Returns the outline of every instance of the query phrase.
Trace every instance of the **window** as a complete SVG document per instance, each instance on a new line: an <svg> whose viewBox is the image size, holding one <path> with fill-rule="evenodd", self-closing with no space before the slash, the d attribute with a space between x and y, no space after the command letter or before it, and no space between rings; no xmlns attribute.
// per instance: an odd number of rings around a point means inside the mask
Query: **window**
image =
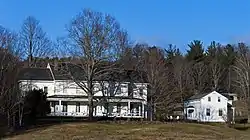
<svg viewBox="0 0 250 140"><path fill-rule="evenodd" d="M120 95L121 93L121 86L117 86L116 95Z"/></svg>
<svg viewBox="0 0 250 140"><path fill-rule="evenodd" d="M208 101L210 102L211 101L211 97L208 97Z"/></svg>
<svg viewBox="0 0 250 140"><path fill-rule="evenodd" d="M142 96L143 96L143 88L139 88L139 95Z"/></svg>
<svg viewBox="0 0 250 140"><path fill-rule="evenodd" d="M67 112L67 102L62 102L63 107L62 112Z"/></svg>
<svg viewBox="0 0 250 140"><path fill-rule="evenodd" d="M56 105L54 101L53 101L51 102L50 103L50 104L52 108L51 112L55 112L55 107Z"/></svg>
<svg viewBox="0 0 250 140"><path fill-rule="evenodd" d="M55 107L56 103L53 101L49 102L51 103L51 107Z"/></svg>
<svg viewBox="0 0 250 140"><path fill-rule="evenodd" d="M121 113L121 104L119 103L117 103L117 113Z"/></svg>
<svg viewBox="0 0 250 140"><path fill-rule="evenodd" d="M105 88L103 90L104 95L107 96L108 96L108 90L109 89Z"/></svg>
<svg viewBox="0 0 250 140"><path fill-rule="evenodd" d="M189 109L188 112L188 114L190 114L194 112L194 109Z"/></svg>
<svg viewBox="0 0 250 140"><path fill-rule="evenodd" d="M62 90L64 94L65 92L66 86L64 85L62 85Z"/></svg>
<svg viewBox="0 0 250 140"><path fill-rule="evenodd" d="M128 95L131 96L132 96L133 92L133 87L132 83L129 83L128 86Z"/></svg>
<svg viewBox="0 0 250 140"><path fill-rule="evenodd" d="M80 103L78 101L76 104L76 112L80 112Z"/></svg>
<svg viewBox="0 0 250 140"><path fill-rule="evenodd" d="M206 116L210 116L210 109L207 108L206 111Z"/></svg>
<svg viewBox="0 0 250 140"><path fill-rule="evenodd" d="M47 93L48 93L48 87L44 87L44 92Z"/></svg>
<svg viewBox="0 0 250 140"><path fill-rule="evenodd" d="M219 116L222 116L223 114L223 113L222 109L219 109Z"/></svg>
<svg viewBox="0 0 250 140"><path fill-rule="evenodd" d="M221 102L221 100L219 96L218 98L218 102Z"/></svg>
<svg viewBox="0 0 250 140"><path fill-rule="evenodd" d="M32 85L30 84L29 83L28 88L29 91L32 90Z"/></svg>
<svg viewBox="0 0 250 140"><path fill-rule="evenodd" d="M109 85L109 92L110 96L114 96L116 91L115 90L115 83L114 82L110 82Z"/></svg>

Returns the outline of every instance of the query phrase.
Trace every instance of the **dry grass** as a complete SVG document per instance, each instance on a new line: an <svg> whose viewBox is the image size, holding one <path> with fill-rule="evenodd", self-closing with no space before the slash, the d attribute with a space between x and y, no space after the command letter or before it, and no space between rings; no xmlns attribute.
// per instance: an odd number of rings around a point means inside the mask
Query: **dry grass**
<svg viewBox="0 0 250 140"><path fill-rule="evenodd" d="M217 126L197 124L182 123L172 124L116 124L94 123L70 123L68 124L64 124L35 129L27 131L22 134L14 136L9 138L4 138L11 140L222 140L250 140L250 133L246 131L240 131L232 128L228 128L222 125Z"/></svg>

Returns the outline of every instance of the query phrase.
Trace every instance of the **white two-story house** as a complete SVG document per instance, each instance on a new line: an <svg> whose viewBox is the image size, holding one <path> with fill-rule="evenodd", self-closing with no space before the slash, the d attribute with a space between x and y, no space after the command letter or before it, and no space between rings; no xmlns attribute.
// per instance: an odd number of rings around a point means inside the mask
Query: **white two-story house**
<svg viewBox="0 0 250 140"><path fill-rule="evenodd" d="M88 97L86 93L83 89L76 84L71 78L57 74L55 70L48 64L47 68L26 68L22 69L19 75L19 79L20 85L23 91L34 89L43 89L47 94L47 100L50 102L51 112L48 116L63 116L84 117L88 117ZM114 82L106 81L96 81L94 89L96 91L94 95L94 109L93 116L107 116L111 117L136 118L147 118L146 104L147 106L147 83L137 80L132 80L136 76L127 75L127 77L123 80L119 82L113 81ZM111 88L112 86L115 92L111 92L107 88ZM99 90L105 88L101 87L103 86L107 87L106 90Z"/></svg>
<svg viewBox="0 0 250 140"><path fill-rule="evenodd" d="M192 120L202 122L226 122L229 118L229 116L232 117L234 116L229 114L234 114L234 111L232 107L232 103L225 94L221 94L215 91L212 92L200 94L196 94L194 95L184 102L184 114L186 115L186 119L188 120Z"/></svg>

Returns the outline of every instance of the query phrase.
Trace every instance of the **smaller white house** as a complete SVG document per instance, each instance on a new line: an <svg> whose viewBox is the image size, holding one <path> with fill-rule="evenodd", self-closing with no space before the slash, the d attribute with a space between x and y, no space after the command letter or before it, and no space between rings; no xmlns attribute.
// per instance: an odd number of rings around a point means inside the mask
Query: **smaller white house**
<svg viewBox="0 0 250 140"><path fill-rule="evenodd" d="M186 119L188 120L192 120L200 122L226 122L229 118L228 119L229 114L233 111L231 109L232 105L227 97L215 91L212 91L214 92L200 94L196 94L191 97L186 101L184 103L184 114L186 115Z"/></svg>

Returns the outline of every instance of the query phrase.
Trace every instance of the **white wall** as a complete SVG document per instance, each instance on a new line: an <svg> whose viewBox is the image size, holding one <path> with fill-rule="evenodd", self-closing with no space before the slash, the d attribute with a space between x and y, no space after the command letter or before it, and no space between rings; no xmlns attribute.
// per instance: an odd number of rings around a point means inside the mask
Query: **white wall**
<svg viewBox="0 0 250 140"><path fill-rule="evenodd" d="M133 95L134 93L133 97L145 100L146 102L147 100L147 84L145 83L135 83L133 84L137 87L133 88ZM140 92L140 88L144 89L143 90L143 93L141 97Z"/></svg>
<svg viewBox="0 0 250 140"><path fill-rule="evenodd" d="M186 107L190 106L194 106L195 110L195 114L192 116L187 116L187 119L191 120L195 120L205 122L225 122L227 119L227 107L228 99L220 94L216 92L211 92L211 93L205 96L200 99L194 100L190 100L189 102L185 102L184 105ZM210 116L207 116L207 112L205 111L208 109L210 109ZM219 110L222 110L222 116L219 116ZM187 109L184 109L184 114L188 114ZM208 97L212 98L211 99L211 101L208 101ZM220 102L218 102L218 97L220 98Z"/></svg>
<svg viewBox="0 0 250 140"><path fill-rule="evenodd" d="M194 113L193 114L189 116L190 115L187 115L187 119L192 120L198 120L199 118L199 111L201 110L199 110L201 103L200 105L200 100L193 100L189 102L185 102L184 105L184 109L185 107L184 112L184 114L188 114L188 110L187 107L191 106L195 107L193 108L192 109L194 109ZM190 109L191 109L191 108L188 108Z"/></svg>
<svg viewBox="0 0 250 140"><path fill-rule="evenodd" d="M201 100L200 117L201 121L214 122L225 122L227 119L227 107L228 99L220 94L216 92L213 92L203 97ZM210 108L210 116L207 116L206 113L206 109L209 108ZM221 109L223 113L222 116L219 116L219 110ZM211 101L208 101L208 97L212 98L211 99ZM218 98L220 98L220 102L218 102Z"/></svg>
<svg viewBox="0 0 250 140"><path fill-rule="evenodd" d="M23 90L23 91L27 91L29 90L28 88L30 84L31 86L31 88L34 89L42 89L43 91L44 87L48 87L48 96L54 94L54 81L37 80L21 80L20 83L20 88L24 89Z"/></svg>
<svg viewBox="0 0 250 140"><path fill-rule="evenodd" d="M30 82L32 85L32 90L33 88L38 89L43 89L45 86L48 87L48 96L57 95L78 95L87 96L86 92L82 89L75 83L71 80L58 80L52 81L32 80L24 80L20 82L23 89L27 89L25 88L29 86L28 85ZM136 98L143 99L145 102L147 99L147 84L145 83L134 83L135 87L133 89L133 97ZM127 82L123 83L116 83L116 88L118 85L119 84L121 88L121 92L120 94L116 93L115 94L114 96L118 96L122 97L124 96L128 96L128 83ZM98 83L97 82L95 86L96 94L93 96L103 96L102 90L100 90L100 84ZM143 90L143 95L141 96L139 92L140 90L141 87ZM108 83L104 83L106 84L104 85L108 87ZM99 86L99 90L98 88Z"/></svg>
<svg viewBox="0 0 250 140"><path fill-rule="evenodd" d="M71 80L56 80L55 83L56 87L55 85L56 88L54 89L56 89L55 92L56 95L78 95L87 96L86 92L82 89L74 82Z"/></svg>

